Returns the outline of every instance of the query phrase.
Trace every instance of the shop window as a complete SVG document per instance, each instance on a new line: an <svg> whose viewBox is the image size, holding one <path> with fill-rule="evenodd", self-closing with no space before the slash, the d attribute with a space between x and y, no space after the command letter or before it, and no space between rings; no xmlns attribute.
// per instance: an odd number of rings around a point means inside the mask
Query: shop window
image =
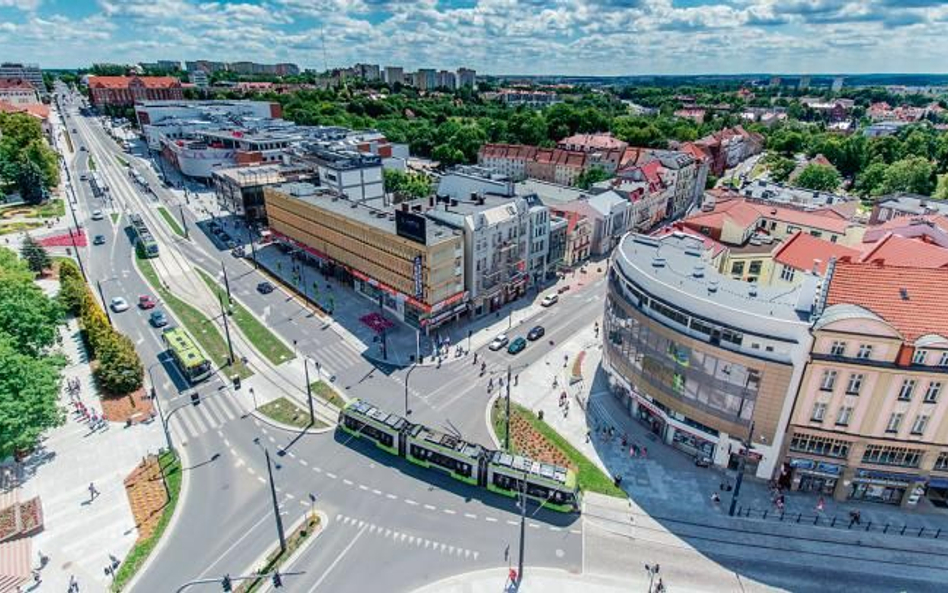
<svg viewBox="0 0 948 593"><path fill-rule="evenodd" d="M758 276L760 275L762 266L762 262L758 260L750 261L750 265L748 271L749 275Z"/></svg>
<svg viewBox="0 0 948 593"><path fill-rule="evenodd" d="M735 276L743 276L745 266L743 261L737 261L732 263L731 274Z"/></svg>

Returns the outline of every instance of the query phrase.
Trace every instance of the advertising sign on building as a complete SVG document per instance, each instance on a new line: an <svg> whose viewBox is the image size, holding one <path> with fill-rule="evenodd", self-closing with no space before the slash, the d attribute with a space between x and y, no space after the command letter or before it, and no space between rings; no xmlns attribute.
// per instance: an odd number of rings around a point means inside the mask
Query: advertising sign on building
<svg viewBox="0 0 948 593"><path fill-rule="evenodd" d="M403 237L421 244L426 244L426 218L420 215L400 210L396 210L395 214L396 230L397 235Z"/></svg>
<svg viewBox="0 0 948 593"><path fill-rule="evenodd" d="M424 295L423 272L422 259L421 255L417 255L414 259L413 266L414 285L415 291L414 296L419 299L422 299Z"/></svg>

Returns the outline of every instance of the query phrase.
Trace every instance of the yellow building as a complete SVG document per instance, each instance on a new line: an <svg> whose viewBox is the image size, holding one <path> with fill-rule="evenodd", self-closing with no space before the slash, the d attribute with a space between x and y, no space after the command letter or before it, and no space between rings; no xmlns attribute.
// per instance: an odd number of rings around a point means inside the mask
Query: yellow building
<svg viewBox="0 0 948 593"><path fill-rule="evenodd" d="M464 289L464 262L462 233L405 208L395 211L377 208L364 202L352 201L334 192L305 183L293 183L264 188L265 206L271 232L277 240L299 247L319 262L341 267L355 290L376 301L381 297L383 305L407 323L420 328L432 328L456 317L466 308L467 296Z"/></svg>

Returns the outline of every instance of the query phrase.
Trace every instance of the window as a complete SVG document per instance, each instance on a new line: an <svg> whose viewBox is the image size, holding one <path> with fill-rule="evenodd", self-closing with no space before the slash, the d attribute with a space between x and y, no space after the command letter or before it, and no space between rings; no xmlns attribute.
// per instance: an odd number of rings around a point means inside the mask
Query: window
<svg viewBox="0 0 948 593"><path fill-rule="evenodd" d="M867 359L871 358L873 347L872 345L863 344L859 346L859 349L856 356L857 359Z"/></svg>
<svg viewBox="0 0 948 593"><path fill-rule="evenodd" d="M913 356L912 363L920 365L925 364L926 359L927 355L927 350L916 350Z"/></svg>
<svg viewBox="0 0 948 593"><path fill-rule="evenodd" d="M864 462L882 465L889 465L907 467L918 467L922 456L922 450L878 445L868 445L865 451L863 458Z"/></svg>
<svg viewBox="0 0 948 593"><path fill-rule="evenodd" d="M847 441L835 439L802 433L795 433L791 441L790 449L797 452L807 453L811 454L844 459L848 456L849 450L851 443Z"/></svg>
<svg viewBox="0 0 948 593"><path fill-rule="evenodd" d="M811 417L811 421L818 422L822 422L824 418L827 407L826 403L817 402L814 406Z"/></svg>
<svg viewBox="0 0 948 593"><path fill-rule="evenodd" d="M783 264L781 272L781 280L788 282L792 282L794 278L796 269Z"/></svg>
<svg viewBox="0 0 948 593"><path fill-rule="evenodd" d="M864 377L864 375L860 373L854 373L850 375L846 391L846 395L859 395Z"/></svg>
<svg viewBox="0 0 948 593"><path fill-rule="evenodd" d="M731 274L737 276L742 276L744 271L744 261L737 261L732 264Z"/></svg>
<svg viewBox="0 0 948 593"><path fill-rule="evenodd" d="M812 230L810 231L810 235L816 238L821 238L822 236L822 231Z"/></svg>
<svg viewBox="0 0 948 593"><path fill-rule="evenodd" d="M938 364L940 366L948 366L948 351L941 353Z"/></svg>
<svg viewBox="0 0 948 593"><path fill-rule="evenodd" d="M834 389L835 383L837 376L837 370L824 370L823 374L821 378L820 386L820 390L825 391L831 391Z"/></svg>
<svg viewBox="0 0 948 593"><path fill-rule="evenodd" d="M948 470L948 451L944 451L939 454L934 465L934 470Z"/></svg>
<svg viewBox="0 0 948 593"><path fill-rule="evenodd" d="M750 261L750 265L748 271L750 275L758 276L760 274L762 266L762 262L759 260Z"/></svg>
<svg viewBox="0 0 948 593"><path fill-rule="evenodd" d="M924 403L937 403L938 398L942 387L942 383L937 381L933 381L929 383L929 384L924 397Z"/></svg>
<svg viewBox="0 0 948 593"><path fill-rule="evenodd" d="M897 413L892 414L887 425L886 430L887 433L897 433L901 425L904 415L903 413Z"/></svg>
<svg viewBox="0 0 948 593"><path fill-rule="evenodd" d="M836 243L838 239L838 236L836 235L831 235L830 238L830 242L832 243Z"/></svg>
<svg viewBox="0 0 948 593"><path fill-rule="evenodd" d="M916 435L922 435L927 425L929 419L929 415L919 414L916 418L914 422L912 427L911 434Z"/></svg>
<svg viewBox="0 0 948 593"><path fill-rule="evenodd" d="M916 380L912 379L904 379L899 394L898 399L902 401L909 401L911 398L916 384Z"/></svg>
<svg viewBox="0 0 948 593"><path fill-rule="evenodd" d="M845 355L846 346L846 342L842 341L834 341L831 346L830 351L831 356L841 357Z"/></svg>
<svg viewBox="0 0 948 593"><path fill-rule="evenodd" d="M853 409L852 407L847 406L840 408L837 419L836 424L838 426L848 426L852 415Z"/></svg>

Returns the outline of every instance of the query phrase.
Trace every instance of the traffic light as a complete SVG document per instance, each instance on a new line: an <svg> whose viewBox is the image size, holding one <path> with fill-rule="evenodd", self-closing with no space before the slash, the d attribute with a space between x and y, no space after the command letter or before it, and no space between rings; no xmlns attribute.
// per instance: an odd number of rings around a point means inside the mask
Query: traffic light
<svg viewBox="0 0 948 593"><path fill-rule="evenodd" d="M232 584L229 575L225 575L223 578L221 583L223 591L228 592L232 591Z"/></svg>
<svg viewBox="0 0 948 593"><path fill-rule="evenodd" d="M272 576L272 583L274 587L274 588L278 588L282 587L282 578L279 572L275 572Z"/></svg>

